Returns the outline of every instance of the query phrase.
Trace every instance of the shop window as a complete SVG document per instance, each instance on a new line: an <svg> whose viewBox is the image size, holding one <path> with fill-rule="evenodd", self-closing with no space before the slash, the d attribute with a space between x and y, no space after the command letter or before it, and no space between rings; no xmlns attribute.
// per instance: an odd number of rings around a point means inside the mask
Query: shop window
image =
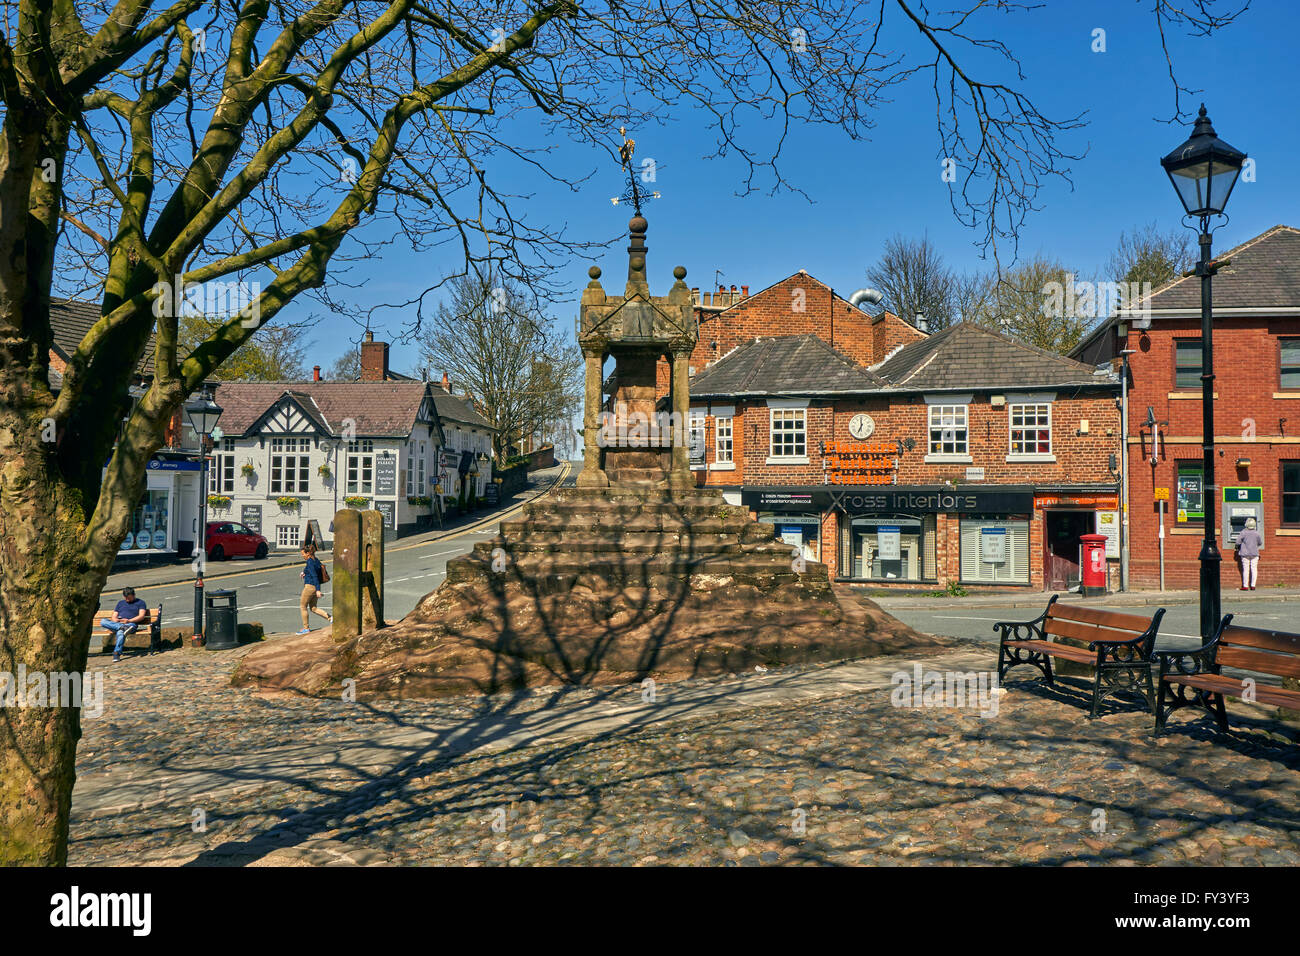
<svg viewBox="0 0 1300 956"><path fill-rule="evenodd" d="M820 561L820 547L819 536L821 519L820 515L808 513L759 512L758 522L774 525L775 539L790 546L792 557L794 548L799 548L803 558L808 561Z"/></svg>
<svg viewBox="0 0 1300 956"><path fill-rule="evenodd" d="M706 463L706 427L704 413L691 411L689 418L688 432L689 436L689 463L692 468L703 468Z"/></svg>
<svg viewBox="0 0 1300 956"><path fill-rule="evenodd" d="M962 581L974 583L1030 583L1029 553L1029 521L1025 519L1007 518L1002 516L973 516L960 520L960 573Z"/></svg>
<svg viewBox="0 0 1300 956"><path fill-rule="evenodd" d="M277 525L276 530L276 541L277 547L286 548L291 548L298 547L300 542L300 529L298 525Z"/></svg>
<svg viewBox="0 0 1300 956"><path fill-rule="evenodd" d="M310 438L273 438L271 444L270 471L270 494L284 494L305 493L309 492L309 457L311 442Z"/></svg>
<svg viewBox="0 0 1300 956"><path fill-rule="evenodd" d="M121 550L163 549L168 547L168 517L170 493L169 489L154 489L146 491L132 513L127 533L120 546Z"/></svg>
<svg viewBox="0 0 1300 956"><path fill-rule="evenodd" d="M841 548L839 576L859 580L896 581L926 581L935 579L936 519L934 515L874 515L841 520L840 544Z"/></svg>
<svg viewBox="0 0 1300 956"><path fill-rule="evenodd" d="M373 440L354 440L349 442L348 449L347 479L346 492L350 494L371 494L373 489Z"/></svg>
<svg viewBox="0 0 1300 956"><path fill-rule="evenodd" d="M929 439L929 454L934 455L968 455L967 405L928 405Z"/></svg>
<svg viewBox="0 0 1300 956"><path fill-rule="evenodd" d="M806 408L792 408L788 409L772 408L770 412L771 449L770 458L805 458L807 454L806 427Z"/></svg>
<svg viewBox="0 0 1300 956"><path fill-rule="evenodd" d="M717 417L715 421L715 463L720 464L733 463L733 419L729 417Z"/></svg>
<svg viewBox="0 0 1300 956"><path fill-rule="evenodd" d="M1194 519L1202 519L1204 514L1203 462L1179 462L1176 468L1177 483L1176 488L1176 522L1183 522Z"/></svg>
<svg viewBox="0 0 1300 956"><path fill-rule="evenodd" d="M1009 404L1010 426L1010 454L1015 455L1050 455L1052 451L1051 436L1051 404L1047 403Z"/></svg>
<svg viewBox="0 0 1300 956"><path fill-rule="evenodd" d="M1201 338L1175 340L1175 387L1180 389L1187 388L1197 388L1201 386L1202 353Z"/></svg>
<svg viewBox="0 0 1300 956"><path fill-rule="evenodd" d="M1282 389L1291 390L1300 390L1300 338L1288 338L1279 340L1280 357L1279 362L1279 384Z"/></svg>
<svg viewBox="0 0 1300 956"><path fill-rule="evenodd" d="M1282 495L1281 508L1283 525L1300 527L1300 461L1285 461L1281 463L1282 475Z"/></svg>

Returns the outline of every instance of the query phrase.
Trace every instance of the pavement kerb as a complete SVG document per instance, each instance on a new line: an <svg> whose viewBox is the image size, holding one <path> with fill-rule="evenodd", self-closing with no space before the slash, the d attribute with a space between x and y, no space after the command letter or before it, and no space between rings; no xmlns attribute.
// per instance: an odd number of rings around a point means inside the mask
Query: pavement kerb
<svg viewBox="0 0 1300 956"><path fill-rule="evenodd" d="M940 609L956 607L977 608L982 607L1043 608L1050 594L1045 591L1024 595L983 595L975 597L901 597L861 595L884 609ZM1195 591L1120 592L1101 596L1084 598L1077 594L1058 593L1058 601L1068 603L1104 605L1110 607L1129 606L1148 607L1199 604L1199 593ZM1224 600L1239 603L1256 601L1269 602L1289 602L1300 601L1300 589L1271 589L1247 593L1226 590L1222 592Z"/></svg>
<svg viewBox="0 0 1300 956"><path fill-rule="evenodd" d="M549 484L525 498L498 511L488 514L466 526L439 532L427 532L418 536L418 540L407 539L402 543L385 549L388 553L410 549L449 540L480 531L515 514L528 504L551 493L560 486L572 467L570 462L566 461L561 465L559 472ZM109 576L103 593L120 590L123 585L131 584L137 592L194 582L194 575L188 564L183 572L180 567L159 569L173 572L167 578L138 584L126 579L127 575L143 574L150 569L146 568L119 571ZM243 568L220 573L209 573L204 576L206 582L270 571L296 564L300 560L297 552L270 556L254 568ZM320 555L329 555L331 551L323 550Z"/></svg>

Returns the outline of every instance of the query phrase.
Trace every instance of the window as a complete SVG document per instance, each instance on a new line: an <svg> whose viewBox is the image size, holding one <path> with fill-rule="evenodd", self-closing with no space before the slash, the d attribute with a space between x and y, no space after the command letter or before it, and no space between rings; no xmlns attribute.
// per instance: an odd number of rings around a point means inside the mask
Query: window
<svg viewBox="0 0 1300 956"><path fill-rule="evenodd" d="M346 493L351 494L368 494L373 492L373 440L351 440L348 446L348 455Z"/></svg>
<svg viewBox="0 0 1300 956"><path fill-rule="evenodd" d="M277 547L289 548L294 547L298 547L300 543L300 528L296 525L277 525L276 532L276 541Z"/></svg>
<svg viewBox="0 0 1300 956"><path fill-rule="evenodd" d="M960 519L960 576L963 581L976 582L1029 583L1029 521L1021 519L1012 519L1001 516L973 517Z"/></svg>
<svg viewBox="0 0 1300 956"><path fill-rule="evenodd" d="M936 521L935 515L871 515L841 519L839 577L860 580L919 581L935 579Z"/></svg>
<svg viewBox="0 0 1300 956"><path fill-rule="evenodd" d="M715 419L715 463L724 464L733 462L733 417L720 417Z"/></svg>
<svg viewBox="0 0 1300 956"><path fill-rule="evenodd" d="M967 405L929 405L929 454L934 455L968 455L967 430Z"/></svg>
<svg viewBox="0 0 1300 956"><path fill-rule="evenodd" d="M775 458L804 458L807 454L806 429L806 409L785 409L771 408L770 412L771 416L771 448L770 457Z"/></svg>
<svg viewBox="0 0 1300 956"><path fill-rule="evenodd" d="M273 438L271 444L270 471L270 494L282 494L305 493L309 492L309 473L311 440L307 438Z"/></svg>
<svg viewBox="0 0 1300 956"><path fill-rule="evenodd" d="M1280 355L1279 384L1282 389L1300 389L1300 339L1279 339Z"/></svg>
<svg viewBox="0 0 1300 956"><path fill-rule="evenodd" d="M1050 455L1052 450L1051 445L1051 403L1009 404L1010 424L1010 454L1015 455Z"/></svg>
<svg viewBox="0 0 1300 956"><path fill-rule="evenodd" d="M1201 338L1175 340L1175 388L1196 388L1202 385L1201 376L1202 372L1201 357Z"/></svg>
<svg viewBox="0 0 1300 956"><path fill-rule="evenodd" d="M689 463L692 468L703 468L706 463L706 430L705 415L703 411L690 411L689 416Z"/></svg>
<svg viewBox="0 0 1300 956"><path fill-rule="evenodd" d="M233 440L225 439L218 447L220 451L212 455L209 474L209 492L216 494L226 494L234 492L234 485L235 461L233 451Z"/></svg>
<svg viewBox="0 0 1300 956"><path fill-rule="evenodd" d="M425 473L426 443L422 441L418 442L413 441L408 443L407 497L422 496L425 492Z"/></svg>
<svg viewBox="0 0 1300 956"><path fill-rule="evenodd" d="M1282 469L1282 525L1300 526L1300 461L1285 461L1281 463Z"/></svg>
<svg viewBox="0 0 1300 956"><path fill-rule="evenodd" d="M1204 512L1203 462L1179 462L1176 468L1177 483L1176 492L1176 522L1182 522L1203 518Z"/></svg>

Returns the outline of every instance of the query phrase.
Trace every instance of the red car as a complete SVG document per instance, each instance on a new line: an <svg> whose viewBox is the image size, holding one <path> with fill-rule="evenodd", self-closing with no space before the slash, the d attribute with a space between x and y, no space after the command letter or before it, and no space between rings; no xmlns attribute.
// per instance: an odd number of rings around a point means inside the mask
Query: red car
<svg viewBox="0 0 1300 956"><path fill-rule="evenodd" d="M269 549L267 539L260 534L237 522L209 522L206 527L206 549L208 558L215 561L238 556L250 556L260 559L266 557Z"/></svg>

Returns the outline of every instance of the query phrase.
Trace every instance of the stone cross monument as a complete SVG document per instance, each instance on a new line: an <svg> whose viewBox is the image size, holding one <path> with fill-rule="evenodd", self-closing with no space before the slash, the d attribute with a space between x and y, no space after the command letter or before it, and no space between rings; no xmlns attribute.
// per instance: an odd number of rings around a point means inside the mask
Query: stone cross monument
<svg viewBox="0 0 1300 956"><path fill-rule="evenodd" d="M652 296L648 286L645 237L648 223L639 210L642 194L630 167L631 143L621 153L630 178L635 215L629 222L630 238L626 287L622 296L608 296L600 283L601 270L593 265L581 300L579 340L585 363L584 467L577 481L579 488L648 487L685 491L695 486L689 467L687 421L689 410L689 358L699 337L690 292L685 283L686 269L678 265L673 272L675 282L667 296ZM668 408L657 407L657 366L661 357L670 363L671 381ZM607 356L615 359L609 400L606 404L603 370Z"/></svg>

